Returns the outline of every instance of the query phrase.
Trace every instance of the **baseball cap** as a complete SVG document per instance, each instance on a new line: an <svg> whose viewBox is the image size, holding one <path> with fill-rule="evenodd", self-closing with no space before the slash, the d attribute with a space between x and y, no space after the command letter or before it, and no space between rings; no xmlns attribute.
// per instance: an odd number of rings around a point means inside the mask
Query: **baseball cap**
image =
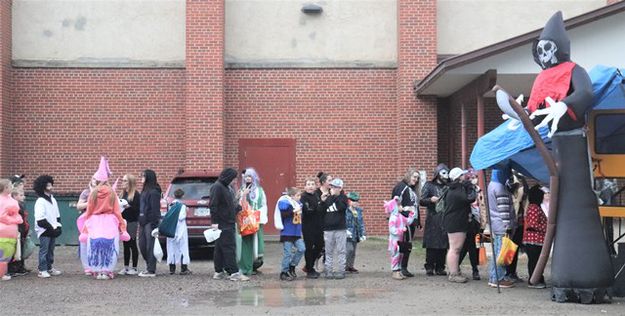
<svg viewBox="0 0 625 316"><path fill-rule="evenodd" d="M456 180L461 176L467 173L467 171L457 167L454 167L449 173L449 177L451 181L455 181Z"/></svg>
<svg viewBox="0 0 625 316"><path fill-rule="evenodd" d="M343 182L344 181L339 178L335 178L330 182L330 186L336 187L338 188L342 188L344 184Z"/></svg>
<svg viewBox="0 0 625 316"><path fill-rule="evenodd" d="M352 191L347 194L347 198L350 200L355 201L359 201L360 197L358 193L359 192Z"/></svg>

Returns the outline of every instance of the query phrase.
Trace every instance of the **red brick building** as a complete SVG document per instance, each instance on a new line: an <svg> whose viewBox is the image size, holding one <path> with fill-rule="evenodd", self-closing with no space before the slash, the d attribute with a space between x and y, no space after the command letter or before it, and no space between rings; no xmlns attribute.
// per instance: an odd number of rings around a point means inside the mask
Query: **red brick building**
<svg viewBox="0 0 625 316"><path fill-rule="evenodd" d="M0 9L1 91L0 175L25 173L30 184L37 175L46 173L55 176L55 191L66 194L80 192L86 185L102 154L109 156L115 177L128 172L136 174L146 168L155 169L162 186L180 169L218 171L227 166L242 167L257 166L264 182L274 181L274 185L303 185L304 179L322 170L343 178L347 189L361 193L369 235L387 234L386 220L381 201L388 199L392 187L410 165L431 172L440 158L447 162L459 145L445 141L451 132L448 126L458 125L457 110L439 106L436 97L417 97L413 85L426 76L437 64L437 0L397 0L397 67L361 68L232 68L224 66L224 0L186 0L186 41L185 66L181 68L129 68L15 67L12 62L12 1L2 1ZM452 120L441 121L442 116Z"/></svg>

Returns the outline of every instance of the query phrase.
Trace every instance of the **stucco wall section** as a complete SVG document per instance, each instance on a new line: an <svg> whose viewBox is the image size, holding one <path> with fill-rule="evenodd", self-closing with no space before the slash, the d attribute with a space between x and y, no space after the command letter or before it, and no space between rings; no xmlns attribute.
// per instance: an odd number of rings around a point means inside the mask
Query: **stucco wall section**
<svg viewBox="0 0 625 316"><path fill-rule="evenodd" d="M565 20L607 5L605 0L490 0L439 0L437 4L437 27L438 46L437 50L439 55L456 54L464 53L541 28L555 11L562 10Z"/></svg>
<svg viewBox="0 0 625 316"><path fill-rule="evenodd" d="M185 0L124 1L116 0L104 1L62 0L13 0L13 66L76 67L183 67L185 56Z"/></svg>
<svg viewBox="0 0 625 316"><path fill-rule="evenodd" d="M301 12L301 7L309 1L291 0L226 0L226 62L229 67L331 67L335 66L348 67L395 67L397 55L397 6L395 0L330 0L314 2L324 8L320 15L309 15Z"/></svg>

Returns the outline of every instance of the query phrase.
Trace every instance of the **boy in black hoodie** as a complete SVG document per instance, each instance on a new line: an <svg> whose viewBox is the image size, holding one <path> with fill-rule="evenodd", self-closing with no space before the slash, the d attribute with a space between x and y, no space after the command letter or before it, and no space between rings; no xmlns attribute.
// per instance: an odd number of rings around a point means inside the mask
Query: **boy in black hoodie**
<svg viewBox="0 0 625 316"><path fill-rule="evenodd" d="M348 208L348 200L346 196L342 191L343 185L343 181L339 178L334 178L330 184L330 194L321 194L321 207L325 210L324 223L324 238L326 257L324 273L324 278L345 279L346 254L346 241L347 237L346 226L346 212ZM334 261L338 261L338 266L335 273L333 271L333 265Z"/></svg>
<svg viewBox="0 0 625 316"><path fill-rule="evenodd" d="M302 204L303 215L302 222L302 229L305 246L305 270L307 274L307 278L317 279L320 275L314 268L316 259L319 258L324 246L324 234L323 230L324 214L324 210L320 208L320 197L315 193L316 185L315 179L311 177L305 180L305 190L302 194L300 200Z"/></svg>
<svg viewBox="0 0 625 316"><path fill-rule="evenodd" d="M209 207L211 210L211 218L214 226L216 224L221 231L221 236L215 241L214 258L214 265L215 273L212 279L224 279L228 276L230 280L237 281L246 281L250 279L240 272L236 261L235 222L236 214L241 210L241 206L235 202L234 190L230 186L237 177L238 174L236 170L231 168L226 168L221 173L218 180L211 188L209 193L210 197ZM247 188L242 194L247 194Z"/></svg>

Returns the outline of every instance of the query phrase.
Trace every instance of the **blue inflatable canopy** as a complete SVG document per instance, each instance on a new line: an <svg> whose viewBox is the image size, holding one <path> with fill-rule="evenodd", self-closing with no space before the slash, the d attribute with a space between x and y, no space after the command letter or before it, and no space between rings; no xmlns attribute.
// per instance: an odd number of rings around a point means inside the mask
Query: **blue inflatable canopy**
<svg viewBox="0 0 625 316"><path fill-rule="evenodd" d="M522 126L513 131L508 128L508 122L504 122L498 127L481 137L474 146L470 159L471 165L476 169L486 169L498 165L508 165L519 172L544 184L549 184L549 176L547 168L542 158L536 149L529 135ZM625 109L625 69L603 66L596 66L589 73L592 83L595 98L593 109ZM597 127L597 137L608 137L617 133L625 134L625 122L618 119L609 121ZM539 132L549 149L551 141L546 137L548 129L543 127Z"/></svg>

